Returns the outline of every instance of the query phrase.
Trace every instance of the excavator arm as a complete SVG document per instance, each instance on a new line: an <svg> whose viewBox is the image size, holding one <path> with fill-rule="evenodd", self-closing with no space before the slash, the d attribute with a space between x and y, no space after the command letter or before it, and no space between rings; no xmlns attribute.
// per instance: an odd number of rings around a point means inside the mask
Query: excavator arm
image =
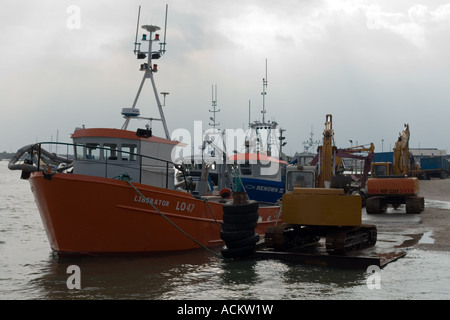
<svg viewBox="0 0 450 320"><path fill-rule="evenodd" d="M373 143L370 143L370 147L360 146L356 146L351 148L341 149L337 149L337 158L351 158L359 160L364 160L364 167L363 172L360 183L360 188L364 188L366 184L369 173L371 169L371 165L373 160L374 154L374 150L375 148ZM368 153L365 155L363 154Z"/></svg>
<svg viewBox="0 0 450 320"><path fill-rule="evenodd" d="M335 167L334 172L339 172L341 167L343 158L350 158L360 160L364 160L364 167L363 174L361 178L360 188L364 188L366 184L369 173L371 169L371 165L373 160L375 147L373 143L370 143L370 147L366 147L365 145L357 146L349 148L341 149L335 149ZM320 156L319 152L311 162L311 165L315 165L318 163Z"/></svg>
<svg viewBox="0 0 450 320"><path fill-rule="evenodd" d="M393 150L393 175L407 175L410 169L409 162L409 139L410 137L409 124L404 124L404 130L400 133L397 141Z"/></svg>

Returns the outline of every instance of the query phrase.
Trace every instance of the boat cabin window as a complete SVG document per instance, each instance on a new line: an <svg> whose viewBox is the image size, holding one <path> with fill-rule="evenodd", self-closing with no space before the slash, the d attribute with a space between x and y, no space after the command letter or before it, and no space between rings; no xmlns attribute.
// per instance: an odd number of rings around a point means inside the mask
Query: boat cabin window
<svg viewBox="0 0 450 320"><path fill-rule="evenodd" d="M240 165L241 173L243 175L251 175L252 173L252 169L250 164L247 160L245 163Z"/></svg>
<svg viewBox="0 0 450 320"><path fill-rule="evenodd" d="M104 147L105 155L105 159L108 160L117 160L117 144L106 143L102 146Z"/></svg>
<svg viewBox="0 0 450 320"><path fill-rule="evenodd" d="M293 191L293 187L313 188L315 187L314 182L314 173L309 171L292 171L288 173L287 182L287 191Z"/></svg>
<svg viewBox="0 0 450 320"><path fill-rule="evenodd" d="M83 149L84 149L83 145L81 145L75 144L74 147L74 153L75 159L79 160L83 159Z"/></svg>
<svg viewBox="0 0 450 320"><path fill-rule="evenodd" d="M137 145L131 144L124 144L126 145L122 145L121 152L121 156L122 160L129 161L136 161L137 159Z"/></svg>
<svg viewBox="0 0 450 320"><path fill-rule="evenodd" d="M379 164L381 165L374 165L372 169L373 169L372 176L375 177L384 176L388 175L387 165L383 165Z"/></svg>
<svg viewBox="0 0 450 320"><path fill-rule="evenodd" d="M99 160L101 155L101 150L98 143L90 143L86 144L86 159L88 159Z"/></svg>

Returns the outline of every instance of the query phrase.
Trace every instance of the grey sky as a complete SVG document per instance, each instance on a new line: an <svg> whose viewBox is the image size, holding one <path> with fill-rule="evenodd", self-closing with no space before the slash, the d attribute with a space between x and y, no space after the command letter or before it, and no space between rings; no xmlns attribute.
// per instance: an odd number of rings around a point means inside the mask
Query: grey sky
<svg viewBox="0 0 450 320"><path fill-rule="evenodd" d="M123 121L120 112L123 107L131 107L142 76L138 69L143 60L136 60L133 50L138 5L142 6L140 24L164 25L165 3L169 4L166 55L157 62L159 71L156 75L158 91L168 91L165 110L170 132L181 127L192 131L194 120L202 120L204 129L208 128L211 105L211 85L217 85L220 129L247 127L250 100L251 120L261 120L262 88L266 57L268 61L268 83L266 101L267 119L275 120L284 128L287 144L284 150L289 155L301 150L312 129L315 141L321 139L326 113L332 113L336 145L340 147L350 146L349 139L360 144L374 143L377 151L387 151L392 148L404 123L409 123L411 132L410 147L433 147L448 150L447 126L450 101L450 1L375 0L369 1L334 0L324 1L202 1L198 0L132 1L29 1L5 0L0 11L0 79L1 95L0 151L14 151L26 144L53 139L68 142L75 127L121 127ZM149 82L138 105L143 116L158 116ZM71 29L72 7L79 8L80 29ZM156 121L153 125L155 133L163 135ZM137 124L142 128L146 122L142 121Z"/></svg>

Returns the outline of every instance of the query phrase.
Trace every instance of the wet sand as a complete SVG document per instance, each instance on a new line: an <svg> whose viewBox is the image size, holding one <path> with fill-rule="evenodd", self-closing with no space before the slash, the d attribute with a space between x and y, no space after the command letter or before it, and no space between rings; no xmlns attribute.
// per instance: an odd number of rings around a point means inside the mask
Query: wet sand
<svg viewBox="0 0 450 320"><path fill-rule="evenodd" d="M401 205L397 210L389 206L385 214L367 214L363 209L363 223L372 224L376 226L378 231L378 236L377 243L374 250L378 255L417 248L422 250L435 251L450 252L450 178L448 179L436 179L420 181L420 189L419 194L425 198L425 210L419 214L406 214L405 205ZM371 250L366 251L371 254Z"/></svg>
<svg viewBox="0 0 450 320"><path fill-rule="evenodd" d="M424 250L445 251L450 252L450 209L446 208L442 209L432 208L426 206L425 210L419 215L421 222L421 226L431 231L430 238L434 239L434 243L418 243L413 246ZM450 178L446 179L442 179L420 180L420 195L424 197L426 202L432 200L450 202Z"/></svg>

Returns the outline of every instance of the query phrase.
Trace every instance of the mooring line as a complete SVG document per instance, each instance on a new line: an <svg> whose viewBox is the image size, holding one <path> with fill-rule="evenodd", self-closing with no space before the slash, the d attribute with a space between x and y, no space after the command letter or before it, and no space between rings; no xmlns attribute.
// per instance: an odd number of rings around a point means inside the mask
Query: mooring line
<svg viewBox="0 0 450 320"><path fill-rule="evenodd" d="M157 208L154 205L150 200L146 197L132 184L130 180L125 178L126 177L121 177L121 180L127 181L129 185L144 199L146 203L150 204L153 208L156 211L167 221L173 226L187 237L204 249L217 257L221 259L225 259L222 256L211 250L192 237L179 227L166 216Z"/></svg>
<svg viewBox="0 0 450 320"><path fill-rule="evenodd" d="M211 214L211 215L216 223L219 227L220 229L222 228L220 224L217 220L209 205L209 201L206 199L202 199L206 204Z"/></svg>
<svg viewBox="0 0 450 320"><path fill-rule="evenodd" d="M276 222L275 221L275 226L277 225L279 220L281 216L282 210L282 205L280 202L280 207L278 212Z"/></svg>

